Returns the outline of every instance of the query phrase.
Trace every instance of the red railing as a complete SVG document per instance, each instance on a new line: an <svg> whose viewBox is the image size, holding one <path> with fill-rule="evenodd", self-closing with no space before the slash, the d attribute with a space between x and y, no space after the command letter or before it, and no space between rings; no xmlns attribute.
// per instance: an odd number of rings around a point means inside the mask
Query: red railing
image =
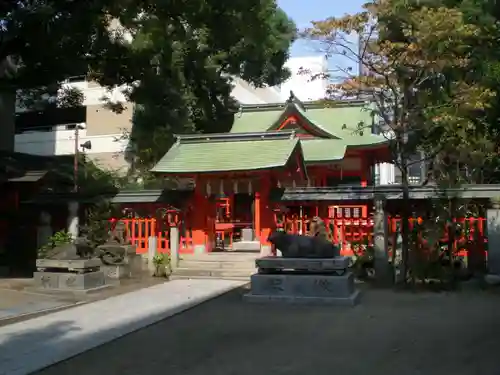
<svg viewBox="0 0 500 375"><path fill-rule="evenodd" d="M486 219L481 217L469 217L467 218L454 218L452 224L443 228L443 234L441 238L436 239L436 242L448 246L452 239L451 250L459 256L468 256L468 251L479 251L486 252L487 235L486 232ZM409 226L410 234L417 230L417 234L418 247L423 250L427 250L436 244L430 244L429 241L421 231L419 227L424 224L424 219L420 217L409 219ZM395 244L401 227L401 218L393 217L389 219L388 227L390 235L390 243ZM450 236L451 229L455 231L454 235Z"/></svg>
<svg viewBox="0 0 500 375"><path fill-rule="evenodd" d="M125 224L127 236L131 243L135 245L137 253L140 254L147 253L149 246L149 237L156 237L157 245L157 252L163 253L170 252L170 228L173 226L183 227L179 220L178 215L174 220L164 222L164 225L158 225L160 224L156 218L140 218L118 219ZM179 253L192 253L192 241L190 231L186 230L180 230L180 240Z"/></svg>
<svg viewBox="0 0 500 375"><path fill-rule="evenodd" d="M368 212L365 206L331 206L329 210L329 217L323 219L327 230L332 242L340 246L342 255L351 256L364 247L373 245L373 236L374 226L373 217ZM443 229L444 234L438 242L447 247L452 238L452 252L460 256L467 256L470 251L486 252L486 218L458 218L453 220L453 226L448 226ZM300 234L308 234L312 217L296 215L281 215L276 212L276 226L289 233ZM390 255L397 243L400 230L401 218L391 217L388 223L389 241L389 249ZM418 233L418 248L425 250L435 245L428 242L424 233ZM421 229L416 226L423 224L423 218L410 218L410 232ZM454 228L455 232L454 236L450 237L450 228Z"/></svg>

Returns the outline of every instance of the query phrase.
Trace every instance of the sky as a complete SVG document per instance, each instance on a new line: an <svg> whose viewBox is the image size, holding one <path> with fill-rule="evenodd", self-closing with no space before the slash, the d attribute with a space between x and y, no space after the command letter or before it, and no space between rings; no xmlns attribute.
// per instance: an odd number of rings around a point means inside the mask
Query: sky
<svg viewBox="0 0 500 375"><path fill-rule="evenodd" d="M295 22L298 28L301 29L310 26L310 21L317 20L321 20L333 16L339 17L347 13L351 14L361 10L362 4L366 3L366 0L281 0L277 0L279 5ZM307 42L301 41L297 41L292 48L291 53L292 57L308 56L318 54L314 47Z"/></svg>

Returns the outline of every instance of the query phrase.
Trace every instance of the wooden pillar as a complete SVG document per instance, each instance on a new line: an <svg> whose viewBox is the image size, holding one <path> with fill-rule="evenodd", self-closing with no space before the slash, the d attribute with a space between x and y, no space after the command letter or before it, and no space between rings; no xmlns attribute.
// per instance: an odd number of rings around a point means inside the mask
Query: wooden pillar
<svg viewBox="0 0 500 375"><path fill-rule="evenodd" d="M261 197L260 192L257 191L254 196L254 218L253 216L254 223L254 229L256 240L260 241L261 235Z"/></svg>
<svg viewBox="0 0 500 375"><path fill-rule="evenodd" d="M205 187L202 181L198 180L197 179L193 199L194 207L191 220L193 252L196 253L205 253L211 250L208 242L210 227L209 229L210 204L205 191Z"/></svg>
<svg viewBox="0 0 500 375"><path fill-rule="evenodd" d="M370 170L368 161L364 153L361 157L361 182L361 186L363 187L367 187L370 174Z"/></svg>
<svg viewBox="0 0 500 375"><path fill-rule="evenodd" d="M264 175L261 177L260 190L258 195L259 199L259 205L258 212L260 217L259 224L260 225L259 232L259 238L261 246L261 255L269 255L272 253L271 244L267 240L272 231L275 230L276 224L274 218L274 213L272 209L272 202L269 201L269 196L271 188L271 180L268 175ZM256 205L256 212L257 210L257 203Z"/></svg>

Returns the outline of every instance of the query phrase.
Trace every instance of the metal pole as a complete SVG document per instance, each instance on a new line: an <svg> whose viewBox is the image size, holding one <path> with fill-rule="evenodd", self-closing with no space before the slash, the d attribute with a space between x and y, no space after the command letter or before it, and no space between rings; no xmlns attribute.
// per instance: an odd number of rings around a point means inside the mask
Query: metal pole
<svg viewBox="0 0 500 375"><path fill-rule="evenodd" d="M74 168L73 166L74 172L74 193L78 192L78 153L79 133L79 124L77 124L75 128L75 132L74 137L75 140L74 145Z"/></svg>

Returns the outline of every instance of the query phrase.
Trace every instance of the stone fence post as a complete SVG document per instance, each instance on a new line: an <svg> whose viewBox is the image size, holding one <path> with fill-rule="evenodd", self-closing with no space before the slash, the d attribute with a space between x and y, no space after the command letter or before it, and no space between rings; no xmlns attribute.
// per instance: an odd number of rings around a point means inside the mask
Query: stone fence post
<svg viewBox="0 0 500 375"><path fill-rule="evenodd" d="M390 271L388 248L388 239L389 235L388 230L388 218L385 199L382 197L375 197L374 204L375 208L374 217L374 259L375 275L377 283L383 285L387 285L391 284L392 274Z"/></svg>
<svg viewBox="0 0 500 375"><path fill-rule="evenodd" d="M180 245L179 228L175 226L170 228L170 255L172 271L178 267L179 261L179 249Z"/></svg>
<svg viewBox="0 0 500 375"><path fill-rule="evenodd" d="M500 284L500 208L497 204L493 204L490 208L488 208L486 213L487 223L488 247L488 261L487 266L488 274L487 278L491 283Z"/></svg>
<svg viewBox="0 0 500 375"><path fill-rule="evenodd" d="M148 237L148 244L147 263L148 271L152 274L156 271L155 266L153 262L153 258L155 257L157 250L157 237L155 236L150 236L152 237Z"/></svg>

